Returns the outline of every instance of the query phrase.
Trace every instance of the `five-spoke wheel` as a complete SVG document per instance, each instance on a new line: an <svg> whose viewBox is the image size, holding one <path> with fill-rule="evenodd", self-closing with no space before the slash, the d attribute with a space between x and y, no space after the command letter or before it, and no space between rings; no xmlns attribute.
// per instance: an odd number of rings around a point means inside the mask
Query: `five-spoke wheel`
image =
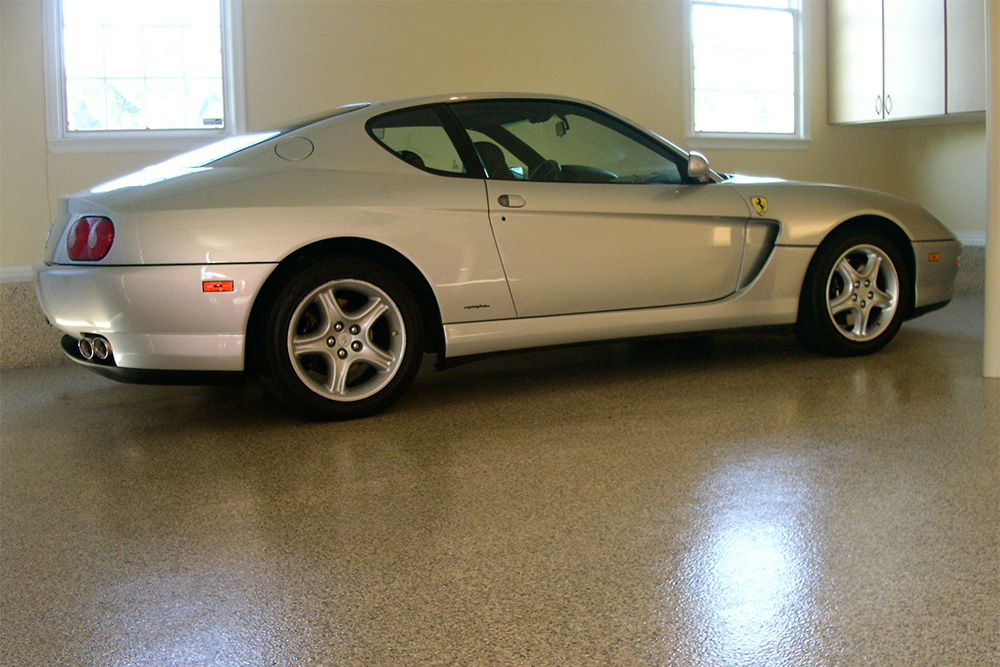
<svg viewBox="0 0 1000 667"><path fill-rule="evenodd" d="M294 407L320 418L344 419L364 416L379 411L395 399L411 381L420 363L423 347L423 329L414 298L402 282L392 273L379 265L357 258L337 258L318 262L295 276L274 301L265 330L264 350L266 383Z"/></svg>
<svg viewBox="0 0 1000 667"><path fill-rule="evenodd" d="M347 279L331 281L319 287L302 299L292 316L287 339L288 353L298 378L322 396L335 400L356 401L373 395L388 384L399 370L405 347L406 331L398 307L382 289L370 283Z"/></svg>
<svg viewBox="0 0 1000 667"><path fill-rule="evenodd" d="M821 352L838 355L866 354L880 349L894 337L902 323L911 288L906 264L893 242L879 232L845 230L830 237L817 251L803 287L797 331L801 340L808 346Z"/></svg>
<svg viewBox="0 0 1000 667"><path fill-rule="evenodd" d="M892 321L899 306L899 275L890 258L881 248L871 245L858 245L847 250L836 262L828 279L827 296L828 313L844 336L853 341L866 341L876 339Z"/></svg>

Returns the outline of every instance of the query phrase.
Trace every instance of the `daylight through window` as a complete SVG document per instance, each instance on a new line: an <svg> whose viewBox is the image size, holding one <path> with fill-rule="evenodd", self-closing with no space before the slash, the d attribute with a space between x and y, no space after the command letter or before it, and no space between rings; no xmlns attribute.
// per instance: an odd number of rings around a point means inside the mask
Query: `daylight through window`
<svg viewBox="0 0 1000 667"><path fill-rule="evenodd" d="M799 0L692 0L691 25L693 68L693 129L696 134L801 135L799 41L800 19Z"/></svg>
<svg viewBox="0 0 1000 667"><path fill-rule="evenodd" d="M223 28L220 0L171 0L164 2L137 0L61 0L59 7L60 48L63 89L63 130L68 136L91 132L226 129L227 119L224 79Z"/></svg>

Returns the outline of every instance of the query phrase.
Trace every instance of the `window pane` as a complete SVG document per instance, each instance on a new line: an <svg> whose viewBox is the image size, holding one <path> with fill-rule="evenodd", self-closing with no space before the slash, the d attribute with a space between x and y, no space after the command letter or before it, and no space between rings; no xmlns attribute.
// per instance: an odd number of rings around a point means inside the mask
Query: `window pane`
<svg viewBox="0 0 1000 667"><path fill-rule="evenodd" d="M66 78L71 79L101 78L105 76L104 55L104 30L100 27L67 27L64 31L64 40L63 44Z"/></svg>
<svg viewBox="0 0 1000 667"><path fill-rule="evenodd" d="M134 0L94 0L91 4L103 8L104 25L116 25L127 26L143 24L145 16L155 5L160 4L169 7L169 2L158 3L150 2L142 2Z"/></svg>
<svg viewBox="0 0 1000 667"><path fill-rule="evenodd" d="M188 79L185 93L187 126L192 127L204 127L208 128L221 126L223 119L223 109L221 80L216 79Z"/></svg>
<svg viewBox="0 0 1000 667"><path fill-rule="evenodd" d="M558 102L512 101L496 103L469 102L452 104L455 114L474 138L484 137L503 148L505 154L515 157L507 160L509 166L526 165L529 179L536 180L583 183L679 183L683 180L677 162L678 157L642 134L617 120L576 104ZM554 161L559 166L545 165L546 161Z"/></svg>
<svg viewBox="0 0 1000 667"><path fill-rule="evenodd" d="M696 91L696 103L699 114L696 119L695 131L700 132L762 133L791 134L795 133L794 102L794 94L743 92L711 91Z"/></svg>
<svg viewBox="0 0 1000 667"><path fill-rule="evenodd" d="M190 27L184 29L183 41L184 45L184 72L187 77L213 77L221 80L222 72L222 49L220 32L218 28Z"/></svg>
<svg viewBox="0 0 1000 667"><path fill-rule="evenodd" d="M779 11L695 5L693 15L693 33L695 46L712 46L721 48L759 50L775 50L786 51L793 50L793 30L792 15L786 11Z"/></svg>
<svg viewBox="0 0 1000 667"><path fill-rule="evenodd" d="M67 110L67 122L69 130L74 131L101 130L107 127L105 84L104 79L75 79L66 82Z"/></svg>
<svg viewBox="0 0 1000 667"><path fill-rule="evenodd" d="M793 0L733 0L725 4L696 0L692 8L694 132L733 133L797 134L797 63L796 40L797 2Z"/></svg>
<svg viewBox="0 0 1000 667"><path fill-rule="evenodd" d="M107 130L123 130L146 129L146 101L144 81L140 79L107 79Z"/></svg>
<svg viewBox="0 0 1000 667"><path fill-rule="evenodd" d="M795 74L794 57L792 53L743 52L736 59L725 51L717 49L703 49L695 48L695 67L694 73L696 90L760 91L794 93Z"/></svg>
<svg viewBox="0 0 1000 667"><path fill-rule="evenodd" d="M377 140L404 161L416 167L433 171L456 174L466 173L464 165L455 147L442 124L441 120L433 108L425 107L394 112L375 118L370 124L370 130Z"/></svg>
<svg viewBox="0 0 1000 667"><path fill-rule="evenodd" d="M104 75L110 78L128 78L137 77L141 78L145 75L143 58L136 56L143 52L143 36L141 31L125 27L109 27L104 29L104 34L106 38L105 49L106 69Z"/></svg>
<svg viewBox="0 0 1000 667"><path fill-rule="evenodd" d="M787 9L794 6L795 0L698 0L698 2L709 4L719 4L730 5L737 4L739 5L766 8Z"/></svg>
<svg viewBox="0 0 1000 667"><path fill-rule="evenodd" d="M495 145L501 151L503 162L514 178L525 178L529 171L527 164L520 160L511 152L498 144L482 133L475 131L468 131L469 136L482 157L481 145L487 143ZM488 173L488 177L493 178L495 169L490 169L491 165L487 162L486 167ZM492 164L497 165L501 164L499 160L495 160Z"/></svg>
<svg viewBox="0 0 1000 667"><path fill-rule="evenodd" d="M64 24L68 26L104 26L104 3L93 0L62 0L62 16Z"/></svg>
<svg viewBox="0 0 1000 667"><path fill-rule="evenodd" d="M143 29L144 50L146 77L169 77L182 78L184 74L184 48L183 29L179 28L159 27L151 27Z"/></svg>
<svg viewBox="0 0 1000 667"><path fill-rule="evenodd" d="M149 126L154 128L175 129L187 127L184 100L184 90L183 81L178 79L148 79L147 84L147 96L149 101L148 114Z"/></svg>
<svg viewBox="0 0 1000 667"><path fill-rule="evenodd" d="M173 0L166 2L127 0L62 0L63 69L66 89L66 129L71 132L110 130L219 129L225 126L220 0Z"/></svg>

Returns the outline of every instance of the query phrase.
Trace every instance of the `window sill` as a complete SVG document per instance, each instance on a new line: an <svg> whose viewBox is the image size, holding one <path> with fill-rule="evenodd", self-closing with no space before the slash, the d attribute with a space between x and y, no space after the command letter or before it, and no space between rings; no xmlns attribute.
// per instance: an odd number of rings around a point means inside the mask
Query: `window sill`
<svg viewBox="0 0 1000 667"><path fill-rule="evenodd" d="M98 136L49 138L48 143L48 151L53 154L111 153L120 152L164 152L177 153L195 149L233 135L225 132L203 132L198 134L182 133L174 136L148 135L142 137L117 135L113 134Z"/></svg>
<svg viewBox="0 0 1000 667"><path fill-rule="evenodd" d="M687 146L689 150L713 149L734 150L807 150L811 144L811 137L778 137L762 135L696 135L686 137Z"/></svg>

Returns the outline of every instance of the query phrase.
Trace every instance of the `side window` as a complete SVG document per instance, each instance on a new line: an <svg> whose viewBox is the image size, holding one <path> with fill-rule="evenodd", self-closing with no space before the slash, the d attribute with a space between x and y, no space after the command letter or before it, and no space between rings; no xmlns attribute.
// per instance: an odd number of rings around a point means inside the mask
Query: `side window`
<svg viewBox="0 0 1000 667"><path fill-rule="evenodd" d="M468 134L489 178L493 179L514 180L522 180L527 178L528 166L509 151L486 135L476 131L469 131Z"/></svg>
<svg viewBox="0 0 1000 667"><path fill-rule="evenodd" d="M368 128L371 135L383 146L398 157L413 166L427 171L449 175L462 175L466 173L466 168L439 115L433 107L420 107L383 114L369 121Z"/></svg>
<svg viewBox="0 0 1000 667"><path fill-rule="evenodd" d="M519 171L527 180L584 183L678 184L684 182L681 166L684 162L682 157L634 128L596 110L572 103L526 100L458 103L451 107L472 138L490 178L498 178L493 173L506 173L502 169L492 170L480 147L480 143L491 142L503 149L508 169L513 175L499 178L518 178Z"/></svg>

